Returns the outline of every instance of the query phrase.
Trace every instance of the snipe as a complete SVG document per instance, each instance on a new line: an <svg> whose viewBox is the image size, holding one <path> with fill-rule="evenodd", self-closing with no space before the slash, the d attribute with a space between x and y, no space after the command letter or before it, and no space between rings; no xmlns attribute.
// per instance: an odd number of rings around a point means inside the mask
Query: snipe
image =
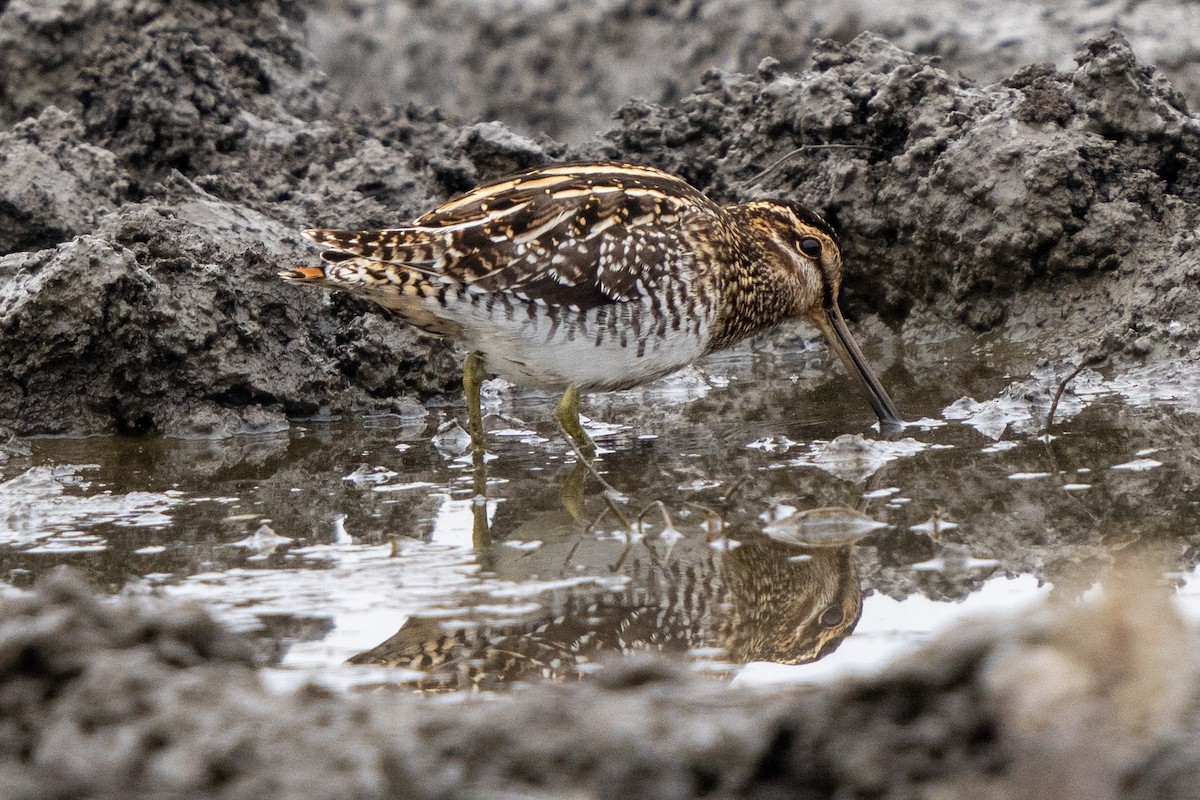
<svg viewBox="0 0 1200 800"><path fill-rule="evenodd" d="M838 307L842 263L837 234L822 217L796 202L766 199L722 208L679 178L654 168L616 163L577 163L533 169L477 188L447 202L402 228L367 231L313 229L304 234L325 248L322 265L281 272L287 280L344 290L377 301L423 331L460 339L473 351L466 364L464 386L473 428L479 424L479 386L488 371L523 386L564 391L557 413L565 429L586 449L591 445L577 418L580 392L624 389L647 383L787 320L806 319L817 325L846 365L883 427L901 424L899 413L854 341ZM480 448L481 427L472 432Z"/></svg>

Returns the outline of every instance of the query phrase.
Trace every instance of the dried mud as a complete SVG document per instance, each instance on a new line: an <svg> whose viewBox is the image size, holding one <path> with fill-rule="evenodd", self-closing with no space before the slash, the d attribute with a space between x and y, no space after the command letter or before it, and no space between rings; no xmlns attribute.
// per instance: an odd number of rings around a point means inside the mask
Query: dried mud
<svg viewBox="0 0 1200 800"><path fill-rule="evenodd" d="M623 158L676 171L724 202L766 194L801 199L825 212L844 234L847 311L869 330L898 329L907 348L969 330L1036 344L1052 360L1099 348L1124 365L1193 357L1199 338L1200 118L1187 110L1197 82L1182 24L1156 48L1178 89L1097 12L1074 30L1043 15L1057 32L998 49L1000 23L976 31L897 23L887 40L787 3L780 18L675 4L562 5L550 25L534 14L470 28L451 4L416 4L404 64L426 64L355 96L347 80L355 63L367 78L395 49L362 60L337 37L357 35L364 52L373 47L364 4L10 1L0 7L0 435L154 432L192 438L281 429L292 419L361 411L418 412L417 403L457 388L455 355L348 297L326 298L280 283L277 269L312 257L296 231L307 225L387 226L410 218L439 199L506 172L564 158ZM763 695L715 692L655 662L615 668L593 686L530 690L510 700L447 706L387 695L350 700L314 692L277 696L262 689L245 645L192 608L101 603L72 578L57 578L0 611L0 793L6 797L153 796L289 797L648 796L940 796L1188 797L1196 784L1195 647L1166 602L1115 587L1106 603L960 630L881 676L814 692ZM1137 43L1189 10L1183 3L1123 9ZM652 67L635 47L631 42L664 54ZM619 105L615 121L593 136L598 121ZM755 183L763 168L801 150ZM714 62L743 72L703 71Z"/></svg>

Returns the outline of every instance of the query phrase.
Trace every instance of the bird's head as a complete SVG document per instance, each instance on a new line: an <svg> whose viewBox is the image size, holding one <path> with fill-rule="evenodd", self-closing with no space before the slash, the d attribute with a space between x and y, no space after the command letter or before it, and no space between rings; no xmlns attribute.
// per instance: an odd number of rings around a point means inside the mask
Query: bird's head
<svg viewBox="0 0 1200 800"><path fill-rule="evenodd" d="M785 268L794 270L796 299L792 317L809 320L820 330L858 384L862 393L879 419L881 426L894 428L902 425L900 414L855 342L840 311L838 299L842 278L842 259L840 245L836 232L823 217L798 203L779 200L749 202L745 207L783 256Z"/></svg>
<svg viewBox="0 0 1200 800"><path fill-rule="evenodd" d="M779 541L747 538L736 548L722 555L720 563L721 576L728 593L727 616L722 617L725 651L732 662L769 661L786 664L802 664L816 661L833 652L857 625L862 613L863 592L853 547L803 547Z"/></svg>

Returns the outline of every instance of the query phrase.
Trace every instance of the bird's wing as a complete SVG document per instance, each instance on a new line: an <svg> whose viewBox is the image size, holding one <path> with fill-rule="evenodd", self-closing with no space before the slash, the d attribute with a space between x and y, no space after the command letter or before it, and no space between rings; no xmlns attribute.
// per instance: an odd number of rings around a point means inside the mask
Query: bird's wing
<svg viewBox="0 0 1200 800"><path fill-rule="evenodd" d="M451 200L417 219L412 226L382 231L310 230L306 235L331 249L322 254L331 263L360 258L409 269L433 282L463 285L480 292L507 292L551 305L585 307L639 299L692 263L693 254L684 229L704 218L717 219L721 209L684 181L656 169L619 164L556 165L516 175L475 189Z"/></svg>

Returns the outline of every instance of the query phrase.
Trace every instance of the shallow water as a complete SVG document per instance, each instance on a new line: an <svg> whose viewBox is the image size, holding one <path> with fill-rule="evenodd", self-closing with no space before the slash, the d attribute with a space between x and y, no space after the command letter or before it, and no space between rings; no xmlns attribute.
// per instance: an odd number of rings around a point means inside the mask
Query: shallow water
<svg viewBox="0 0 1200 800"><path fill-rule="evenodd" d="M113 592L154 592L202 601L228 622L253 632L280 685L309 679L337 686L418 685L436 689L494 688L515 680L586 675L612 651L663 650L682 654L697 668L740 683L803 682L874 667L968 614L1018 607L1050 594L1069 600L1085 593L1127 552L1149 558L1175 586L1183 612L1200 617L1200 584L1195 579L1200 509L1199 375L1170 368L1084 371L1062 397L1051 436L1042 435L1051 396L1071 364L1042 364L1013 346L972 339L916 349L895 341L866 350L908 420L922 420L889 440L880 440L867 407L822 348L739 350L640 390L586 399L589 428L603 450L597 469L622 497L611 499L596 480L575 471L574 458L550 423L555 398L488 383L488 540L472 514L473 473L459 405L431 406L424 418L377 417L297 423L285 434L214 441L153 438L38 439L0 466L0 560L9 586L24 587L53 566L70 563Z"/></svg>

